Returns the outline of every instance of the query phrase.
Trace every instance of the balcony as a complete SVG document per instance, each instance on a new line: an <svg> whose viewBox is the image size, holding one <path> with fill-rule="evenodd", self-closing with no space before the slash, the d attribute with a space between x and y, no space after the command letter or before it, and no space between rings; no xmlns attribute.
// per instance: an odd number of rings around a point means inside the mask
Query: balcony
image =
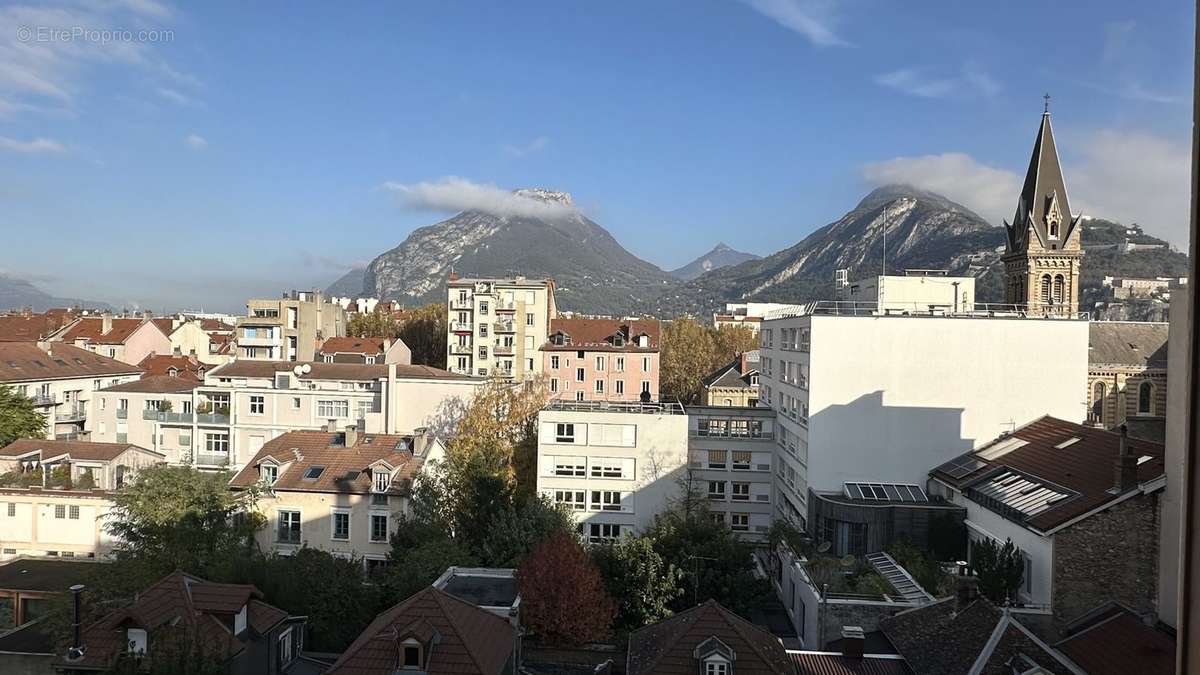
<svg viewBox="0 0 1200 675"><path fill-rule="evenodd" d="M496 302L496 312L514 312L516 308L516 302L511 300L507 301L501 300Z"/></svg>
<svg viewBox="0 0 1200 675"><path fill-rule="evenodd" d="M515 323L512 321L499 321L494 324L495 333L515 333Z"/></svg>
<svg viewBox="0 0 1200 675"><path fill-rule="evenodd" d="M198 466L213 467L220 467L229 465L230 456L228 452L218 452L196 451L194 463Z"/></svg>
<svg viewBox="0 0 1200 675"><path fill-rule="evenodd" d="M282 338L279 336L240 336L236 339L239 347L280 347L282 344Z"/></svg>
<svg viewBox="0 0 1200 675"><path fill-rule="evenodd" d="M35 406L41 407L44 406L52 406L57 404L53 396L46 394L35 394L29 397Z"/></svg>
<svg viewBox="0 0 1200 675"><path fill-rule="evenodd" d="M117 419L128 419L128 409L122 408L118 408L116 411L116 415Z"/></svg>
<svg viewBox="0 0 1200 675"><path fill-rule="evenodd" d="M177 412L148 410L143 412L143 418L149 420L157 421L161 423L172 424L192 424L195 418L194 414L190 412Z"/></svg>
<svg viewBox="0 0 1200 675"><path fill-rule="evenodd" d="M455 374L464 375L471 375L471 369L469 368L449 367L448 371Z"/></svg>
<svg viewBox="0 0 1200 675"><path fill-rule="evenodd" d="M56 412L55 419L58 422L75 422L84 421L87 415L86 406L77 404L69 406Z"/></svg>
<svg viewBox="0 0 1200 675"><path fill-rule="evenodd" d="M472 346L469 344L462 344L452 343L449 348L450 355L468 355L472 354Z"/></svg>
<svg viewBox="0 0 1200 675"><path fill-rule="evenodd" d="M204 425L228 425L230 422L230 415L218 413L197 413L195 416L196 423Z"/></svg>
<svg viewBox="0 0 1200 675"><path fill-rule="evenodd" d="M510 368L496 368L492 370L492 374L497 377L502 378L509 379L513 378L513 370Z"/></svg>
<svg viewBox="0 0 1200 675"><path fill-rule="evenodd" d="M469 322L460 322L456 321L450 323L450 331L456 333L471 333L473 330L473 324Z"/></svg>
<svg viewBox="0 0 1200 675"><path fill-rule="evenodd" d="M506 345L498 344L493 347L493 353L497 356L512 356L515 352L515 345Z"/></svg>
<svg viewBox="0 0 1200 675"><path fill-rule="evenodd" d="M470 297L466 299L455 299L450 302L450 308L456 310L473 310L473 301Z"/></svg>

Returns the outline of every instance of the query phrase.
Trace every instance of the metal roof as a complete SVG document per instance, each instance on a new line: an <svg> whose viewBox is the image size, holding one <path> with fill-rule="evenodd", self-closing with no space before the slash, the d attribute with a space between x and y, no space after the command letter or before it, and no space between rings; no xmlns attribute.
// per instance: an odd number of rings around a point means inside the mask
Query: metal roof
<svg viewBox="0 0 1200 675"><path fill-rule="evenodd" d="M928 497L920 486L914 484L888 483L846 482L843 487L847 498L874 501L915 502L929 502Z"/></svg>

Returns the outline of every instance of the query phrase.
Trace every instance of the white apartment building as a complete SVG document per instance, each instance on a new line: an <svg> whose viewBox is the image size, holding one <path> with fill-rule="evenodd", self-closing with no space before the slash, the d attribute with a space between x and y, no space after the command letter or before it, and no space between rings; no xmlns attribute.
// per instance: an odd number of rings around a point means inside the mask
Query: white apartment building
<svg viewBox="0 0 1200 675"><path fill-rule="evenodd" d="M537 491L556 502L569 504L583 533L592 542L616 538L626 533L643 529L679 495L688 478L688 418L679 404L659 404L553 401L539 413Z"/></svg>
<svg viewBox="0 0 1200 675"><path fill-rule="evenodd" d="M198 464L202 458L196 454L196 440L202 438L206 430L217 431L228 425L226 415L224 420L215 415L196 415L196 409L200 404L194 392L203 384L188 377L157 375L108 387L95 393L88 418L90 437L97 441L136 445L162 454L166 462L172 464ZM219 465L224 458L205 458L206 465Z"/></svg>
<svg viewBox="0 0 1200 675"><path fill-rule="evenodd" d="M748 328L758 334L763 317L770 313L787 308L790 305L778 303L726 303L724 313L717 313L713 315L714 326L719 329L723 326Z"/></svg>
<svg viewBox="0 0 1200 675"><path fill-rule="evenodd" d="M694 406L687 409L688 425L689 477L693 490L698 490L708 501L712 517L748 539L760 541L765 539L774 515L773 494L776 443L774 439L775 411L765 408L715 406Z"/></svg>
<svg viewBox="0 0 1200 675"><path fill-rule="evenodd" d="M294 363L276 361L238 360L205 373L205 382L187 393L185 383L177 383L175 390L159 382L103 392L97 405L97 424L91 429L96 440L116 440L118 432L135 439L155 438L150 445L180 462L205 467L241 468L270 440L289 431L323 429L331 422L338 428L353 424L366 433L411 433L417 428L428 428L443 436L485 380L456 375L426 366L390 364ZM171 401L170 410L162 410L162 401Z"/></svg>
<svg viewBox="0 0 1200 675"><path fill-rule="evenodd" d="M247 302L247 316L238 319L235 337L237 345L236 358L282 361L305 362L314 360L317 347L327 338L345 335L347 320L346 311L342 306L327 299L318 291L293 291L278 299L252 299Z"/></svg>
<svg viewBox="0 0 1200 675"><path fill-rule="evenodd" d="M892 313L969 312L975 308L975 277L948 276L945 270L905 270L904 275L880 275L852 282L846 280L840 270L837 282L840 300L866 303L882 312Z"/></svg>
<svg viewBox="0 0 1200 675"><path fill-rule="evenodd" d="M810 517L810 492L843 493L849 481L924 484L926 471L1031 419L1047 414L1076 423L1085 419L1088 342L1088 321L1063 318L986 317L981 313L905 316L850 309L839 303L815 303L794 313L784 312L763 322L761 337L760 405L777 410L776 441L780 448L775 511L806 525Z"/></svg>
<svg viewBox="0 0 1200 675"><path fill-rule="evenodd" d="M138 379L143 371L138 367L61 342L0 342L0 386L11 386L19 393L32 399L35 405L46 417L46 438L77 438L84 432L89 410L89 403L98 389Z"/></svg>
<svg viewBox="0 0 1200 675"><path fill-rule="evenodd" d="M538 376L543 372L543 360L539 349L547 342L550 320L557 315L554 297L554 285L552 280L530 280L523 277L486 279L461 279L452 277L448 283L448 369L456 374L479 376L495 376L520 380Z"/></svg>

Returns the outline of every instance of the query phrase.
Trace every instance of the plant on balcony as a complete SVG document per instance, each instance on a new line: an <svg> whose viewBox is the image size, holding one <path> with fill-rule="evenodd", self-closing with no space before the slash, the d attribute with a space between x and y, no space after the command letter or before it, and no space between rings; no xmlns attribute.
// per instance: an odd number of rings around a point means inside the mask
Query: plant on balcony
<svg viewBox="0 0 1200 675"><path fill-rule="evenodd" d="M199 414L210 414L213 409L213 404L209 401L203 401L197 405L195 410Z"/></svg>
<svg viewBox="0 0 1200 675"><path fill-rule="evenodd" d="M169 413L173 411L173 403L169 400L162 400L159 405L158 409L160 412Z"/></svg>
<svg viewBox="0 0 1200 675"><path fill-rule="evenodd" d="M214 406L214 414L222 416L228 416L230 412L230 406L227 404L219 404Z"/></svg>
<svg viewBox="0 0 1200 675"><path fill-rule="evenodd" d="M46 480L46 487L68 489L72 489L72 481L70 473L70 466L67 464L59 464L52 468L50 474Z"/></svg>
<svg viewBox="0 0 1200 675"><path fill-rule="evenodd" d="M46 433L46 418L34 405L32 400L25 396L16 392L12 387L0 385L0 447L6 446L19 438L44 438Z"/></svg>
<svg viewBox="0 0 1200 675"><path fill-rule="evenodd" d="M75 484L75 488L81 490L91 490L95 488L95 482L92 473L89 471L83 471Z"/></svg>

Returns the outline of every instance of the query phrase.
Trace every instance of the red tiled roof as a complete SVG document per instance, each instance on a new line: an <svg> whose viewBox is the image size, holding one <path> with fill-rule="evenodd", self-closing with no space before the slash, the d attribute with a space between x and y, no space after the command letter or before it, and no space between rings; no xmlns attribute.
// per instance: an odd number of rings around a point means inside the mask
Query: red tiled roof
<svg viewBox="0 0 1200 675"><path fill-rule="evenodd" d="M1130 673L1149 675L1171 675L1175 674L1176 639L1163 631L1147 625L1127 609L1115 605L1110 611L1103 613L1085 625L1071 628L1077 631L1054 646L1090 675L1124 675Z"/></svg>
<svg viewBox="0 0 1200 675"><path fill-rule="evenodd" d="M868 655L861 658L847 657L839 653L817 652L787 652L795 668L796 675L911 675L912 671L903 659L898 657L881 657Z"/></svg>
<svg viewBox="0 0 1200 675"><path fill-rule="evenodd" d="M560 346L548 342L542 349L549 351L562 351L593 350L597 349L619 351L657 351L659 347L660 331L660 322L655 319L637 319L633 320L578 318L556 318L551 320L549 335L553 336L560 332L569 337L570 343ZM643 334L649 337L650 348L641 348L636 345L636 337ZM620 347L613 346L612 337L620 332L624 334L627 341Z"/></svg>
<svg viewBox="0 0 1200 675"><path fill-rule="evenodd" d="M100 391L113 392L152 393L184 393L189 392L202 385L201 381L188 376L175 377L166 375L156 375L152 376L145 376L141 379L108 387Z"/></svg>
<svg viewBox="0 0 1200 675"><path fill-rule="evenodd" d="M781 643L770 633L743 619L714 601L710 601L657 623L634 631L629 638L627 675L693 675L699 671L693 651L700 643L714 636L734 651L736 659L736 672L740 675L790 675L794 672L791 661Z"/></svg>
<svg viewBox="0 0 1200 675"><path fill-rule="evenodd" d="M429 628L436 630L440 638L433 646L429 659L428 675L498 675L506 670L512 656L516 638L515 630L508 622L495 615L432 587L427 587L378 616L345 651L328 671L327 675L389 675L396 670L397 649L396 641L408 635L422 639L417 635L427 633Z"/></svg>
<svg viewBox="0 0 1200 675"><path fill-rule="evenodd" d="M292 431L284 434L266 443L255 456L229 483L235 487L249 487L259 481L259 466L269 458L282 467L272 489L276 491L296 491L353 494L370 494L373 486L369 468L377 462L385 462L393 469L400 469L393 477L389 492L396 494L406 494L413 477L424 461L414 457L411 450L414 440L411 436L376 434L359 434L356 445L349 448L342 445L344 434L318 431ZM304 477L310 467L323 467L323 471L313 480Z"/></svg>
<svg viewBox="0 0 1200 675"><path fill-rule="evenodd" d="M217 319L199 319L200 327L207 332L231 332L235 329L233 325L225 323Z"/></svg>
<svg viewBox="0 0 1200 675"><path fill-rule="evenodd" d="M386 338L380 337L332 337L325 340L319 351L322 354L352 353L359 354L383 354L385 350L384 345Z"/></svg>
<svg viewBox="0 0 1200 675"><path fill-rule="evenodd" d="M962 457L976 459L982 466L956 479L948 473L951 461L936 468L929 475L960 489L967 488L974 482L989 475L989 471L997 467L1007 467L1077 493L1028 519L1028 524L1042 531L1049 530L1121 497L1110 492L1114 482L1114 465L1118 457L1121 438L1118 433L1044 416ZM1135 457L1150 456L1149 460L1137 465L1137 476L1140 484L1164 476L1164 445L1130 437L1128 441L1130 451ZM1026 442L1022 445L990 460L980 456L996 445L1015 438ZM1058 447L1073 438L1080 440Z"/></svg>
<svg viewBox="0 0 1200 675"><path fill-rule="evenodd" d="M104 443L74 440L18 439L0 449L0 457L10 458L22 456L40 450L43 458L53 457L68 454L75 460L111 461L126 451L133 448L162 457L160 453L128 443Z"/></svg>
<svg viewBox="0 0 1200 675"><path fill-rule="evenodd" d="M142 318L112 318L111 330L107 333L103 332L103 317L81 317L73 324L68 327L62 336L62 341L71 342L83 340L98 344L123 344L146 320Z"/></svg>
<svg viewBox="0 0 1200 675"><path fill-rule="evenodd" d="M165 335L170 336L174 329L173 323L174 325L173 319L166 317L161 318L154 318L150 320L154 325L156 325Z"/></svg>
<svg viewBox="0 0 1200 675"><path fill-rule="evenodd" d="M74 310L63 310L61 314L52 309L42 314L13 314L0 316L0 341L35 341L45 338L62 327L66 321L72 317Z"/></svg>
<svg viewBox="0 0 1200 675"><path fill-rule="evenodd" d="M186 377L198 381L202 381L204 372L213 367L208 364L204 364L192 356L168 354L162 355L151 354L144 358L138 365L146 372L146 376L163 375L169 375L172 368L176 371L179 377Z"/></svg>
<svg viewBox="0 0 1200 675"><path fill-rule="evenodd" d="M36 342L0 342L0 382L14 382L48 380L115 375L134 375L142 372L140 368L60 342L48 343L47 351L39 348Z"/></svg>
<svg viewBox="0 0 1200 675"><path fill-rule="evenodd" d="M254 360L237 360L210 371L209 375L220 377L239 377L272 378L275 373L291 371L298 365L309 365L312 369L299 377L304 380L324 379L335 380L357 380L361 381L382 379L387 377L389 365L382 364L332 363L313 362L308 363ZM444 370L422 365L395 364L397 377L419 379L457 379L468 380L474 378L453 374Z"/></svg>

